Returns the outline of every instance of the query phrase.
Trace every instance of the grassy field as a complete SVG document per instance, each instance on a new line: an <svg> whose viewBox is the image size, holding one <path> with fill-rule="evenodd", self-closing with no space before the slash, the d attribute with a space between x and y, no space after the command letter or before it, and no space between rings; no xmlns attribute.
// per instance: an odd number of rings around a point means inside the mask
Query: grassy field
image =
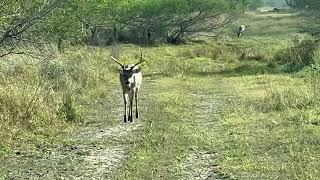
<svg viewBox="0 0 320 180"><path fill-rule="evenodd" d="M300 67L299 71L289 72L288 64L281 65L275 62L275 55L307 36L299 33L303 19L290 11L282 14L266 13L248 13L224 30L230 37L216 41L207 38L201 43L193 43L177 46L161 45L157 47L146 47L142 49L148 59L142 66L144 78L140 101L142 118L133 124L123 124L122 119L123 110L121 90L118 82L117 65L107 58L118 50L121 54L122 60L128 63L138 60L140 47L133 45L120 45L115 48L97 48L87 47L71 48L51 61L42 61L15 57L1 62L0 95L1 114L0 129L0 179L190 179L317 179L320 175L319 169L320 163L320 129L317 72L309 67ZM235 38L235 29L241 24L248 24L248 31L239 39ZM315 60L320 57L315 53Z"/></svg>

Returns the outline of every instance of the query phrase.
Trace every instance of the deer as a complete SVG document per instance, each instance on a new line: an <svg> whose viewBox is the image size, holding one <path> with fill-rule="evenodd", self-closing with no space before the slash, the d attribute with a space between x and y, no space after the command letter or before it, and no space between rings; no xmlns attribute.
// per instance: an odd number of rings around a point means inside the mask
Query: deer
<svg viewBox="0 0 320 180"><path fill-rule="evenodd" d="M242 25L238 28L237 35L239 39L240 37L242 34L242 33L246 31L246 27L243 25Z"/></svg>
<svg viewBox="0 0 320 180"><path fill-rule="evenodd" d="M138 65L142 63L147 59L143 58L142 53L141 54L140 60L138 63L125 65L119 62L115 57L111 56L111 59L115 62L120 65L121 69L119 69L120 71L119 77L123 93L124 105L124 123L128 123L126 121L133 122L133 100L135 100L136 112L136 119L140 118L139 117L138 104L138 95L142 81L142 76L141 69Z"/></svg>

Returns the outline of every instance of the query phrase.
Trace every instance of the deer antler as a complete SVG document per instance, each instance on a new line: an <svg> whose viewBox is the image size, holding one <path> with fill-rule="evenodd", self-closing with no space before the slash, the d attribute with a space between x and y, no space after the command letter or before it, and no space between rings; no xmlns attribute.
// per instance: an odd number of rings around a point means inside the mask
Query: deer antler
<svg viewBox="0 0 320 180"><path fill-rule="evenodd" d="M112 56L111 55L111 59L121 66L122 68L123 69L124 69L124 65L117 60L117 59Z"/></svg>
<svg viewBox="0 0 320 180"><path fill-rule="evenodd" d="M140 50L140 61L132 66L131 68L133 69L134 67L144 62L145 61L147 60L143 57L141 49Z"/></svg>
<svg viewBox="0 0 320 180"><path fill-rule="evenodd" d="M144 62L145 61L147 61L143 58L142 60L135 64L131 67L132 69L136 66Z"/></svg>

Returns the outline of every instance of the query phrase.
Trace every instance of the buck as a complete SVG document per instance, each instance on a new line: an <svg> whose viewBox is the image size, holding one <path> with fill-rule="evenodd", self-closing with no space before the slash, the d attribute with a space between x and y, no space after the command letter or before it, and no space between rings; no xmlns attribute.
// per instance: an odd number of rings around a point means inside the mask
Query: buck
<svg viewBox="0 0 320 180"><path fill-rule="evenodd" d="M116 58L112 57L110 58L115 62L120 65L121 69L120 70L120 77L119 75L121 86L122 86L125 111L124 112L124 123L128 122L126 121L133 122L133 101L135 98L136 112L136 119L140 118L139 117L138 106L138 95L139 91L142 81L142 76L140 67L138 65L145 61L146 60L142 57L142 53L141 52L141 57L139 62L135 64L133 64L125 65L119 62Z"/></svg>

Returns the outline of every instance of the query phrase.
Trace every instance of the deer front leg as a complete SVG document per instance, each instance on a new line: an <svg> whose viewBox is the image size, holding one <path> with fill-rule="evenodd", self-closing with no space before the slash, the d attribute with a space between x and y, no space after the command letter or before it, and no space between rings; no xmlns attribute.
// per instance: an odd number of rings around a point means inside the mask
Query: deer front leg
<svg viewBox="0 0 320 180"><path fill-rule="evenodd" d="M126 109L128 109L127 105L128 107L128 94L124 92L123 91L124 105L124 121L126 124L127 120L128 110Z"/></svg>

